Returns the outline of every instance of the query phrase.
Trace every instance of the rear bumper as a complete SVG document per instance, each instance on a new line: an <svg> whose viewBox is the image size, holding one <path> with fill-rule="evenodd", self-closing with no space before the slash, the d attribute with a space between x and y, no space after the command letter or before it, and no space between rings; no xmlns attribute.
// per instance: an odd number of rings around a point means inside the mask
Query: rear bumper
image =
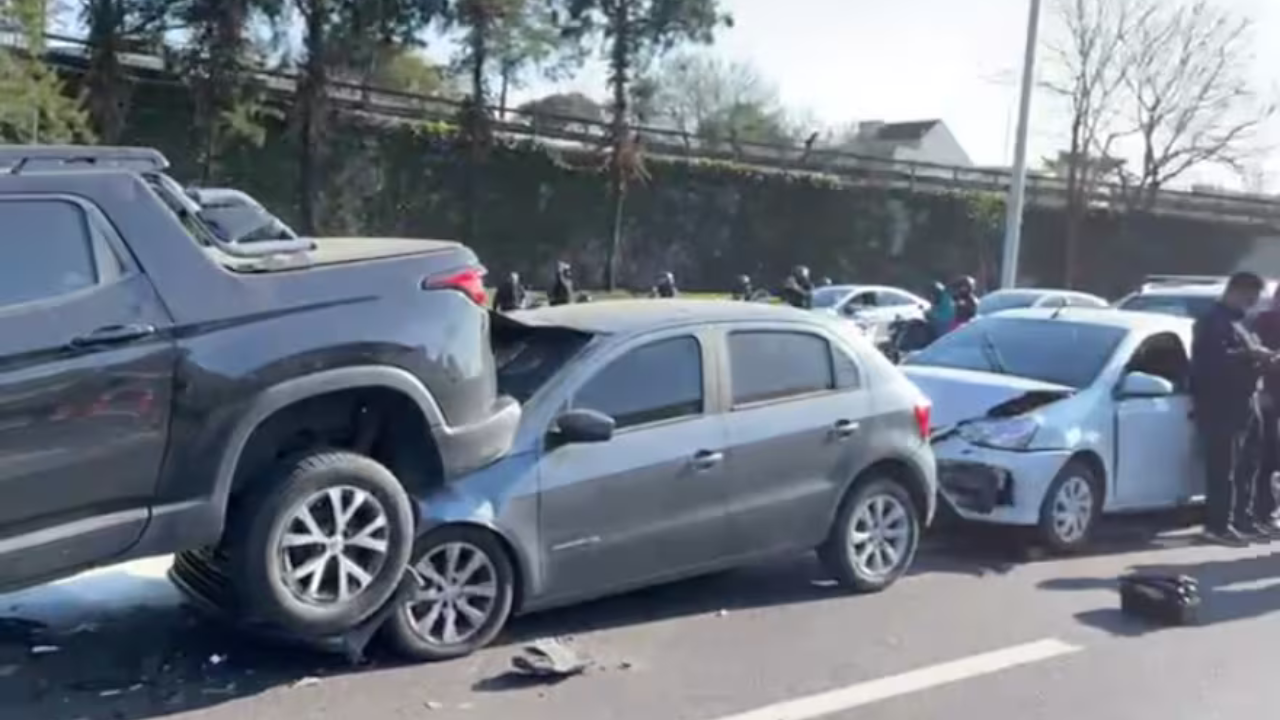
<svg viewBox="0 0 1280 720"><path fill-rule="evenodd" d="M485 420L465 426L439 426L434 429L434 435L440 453L446 479L454 479L493 462L504 456L511 448L522 417L522 408L514 398L502 396L495 401L494 410Z"/></svg>

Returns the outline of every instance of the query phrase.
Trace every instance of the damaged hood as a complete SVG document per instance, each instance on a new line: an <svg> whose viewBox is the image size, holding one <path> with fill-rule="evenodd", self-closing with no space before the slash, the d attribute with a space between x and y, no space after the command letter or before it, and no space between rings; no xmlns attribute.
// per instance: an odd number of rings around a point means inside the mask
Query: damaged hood
<svg viewBox="0 0 1280 720"><path fill-rule="evenodd" d="M1072 395L1076 392L1072 387L1031 379L978 371L926 366L904 366L902 371L932 402L932 429L946 429L962 421L988 416L992 408L1026 396L1038 397L1041 401L1032 403L1022 413L1053 400ZM1014 412L1001 412L1005 417L1020 413Z"/></svg>

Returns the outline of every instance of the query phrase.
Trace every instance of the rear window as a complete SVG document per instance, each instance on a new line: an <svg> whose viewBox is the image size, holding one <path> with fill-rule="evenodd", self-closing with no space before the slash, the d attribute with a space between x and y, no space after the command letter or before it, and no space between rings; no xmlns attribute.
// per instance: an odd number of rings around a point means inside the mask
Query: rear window
<svg viewBox="0 0 1280 720"><path fill-rule="evenodd" d="M1011 309L1031 307L1045 294L1031 291L1022 292L1016 291L1000 292L987 295L981 298L977 306L977 314L984 315Z"/></svg>
<svg viewBox="0 0 1280 720"><path fill-rule="evenodd" d="M1119 304L1120 309L1134 311L1149 312L1182 317L1198 318L1206 314L1216 300L1211 296L1138 295L1134 295Z"/></svg>
<svg viewBox="0 0 1280 720"><path fill-rule="evenodd" d="M495 319L492 335L499 393L508 395L523 403L527 401L592 341L593 335L562 328L549 328L529 327Z"/></svg>
<svg viewBox="0 0 1280 720"><path fill-rule="evenodd" d="M1010 318L996 317L973 322L943 337L923 350L909 357L905 364L982 371L1043 381L1078 389L1091 385L1126 334L1123 328L1061 320Z"/></svg>

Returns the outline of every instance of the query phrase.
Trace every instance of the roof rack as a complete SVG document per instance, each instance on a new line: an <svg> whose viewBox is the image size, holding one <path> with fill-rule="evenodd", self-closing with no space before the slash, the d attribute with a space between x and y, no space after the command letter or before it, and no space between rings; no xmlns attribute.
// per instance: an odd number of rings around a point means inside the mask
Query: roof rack
<svg viewBox="0 0 1280 720"><path fill-rule="evenodd" d="M1143 285L1215 285L1224 283L1229 279L1224 276L1194 275L1149 275L1144 278Z"/></svg>
<svg viewBox="0 0 1280 720"><path fill-rule="evenodd" d="M30 168L65 170L89 168L110 168L149 172L163 172L170 167L168 160L160 151L151 148L69 145L33 145L27 146L8 145L0 147L0 172L7 170L9 175L17 175Z"/></svg>

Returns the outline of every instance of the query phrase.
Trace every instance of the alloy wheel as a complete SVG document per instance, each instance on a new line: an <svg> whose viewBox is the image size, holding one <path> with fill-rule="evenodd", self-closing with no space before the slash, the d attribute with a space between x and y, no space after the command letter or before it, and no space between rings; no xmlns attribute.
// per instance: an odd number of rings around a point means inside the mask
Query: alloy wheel
<svg viewBox="0 0 1280 720"><path fill-rule="evenodd" d="M1062 484L1052 502L1051 516L1054 531L1061 541L1068 544L1077 542L1085 536L1092 522L1094 511L1094 498L1092 488L1088 480L1082 477L1074 475L1067 478Z"/></svg>
<svg viewBox="0 0 1280 720"><path fill-rule="evenodd" d="M311 604L325 606L346 603L369 587L383 570L390 544L390 528L387 513L381 502L369 492L352 486L335 486L320 490L301 501L288 514L277 544L281 583L300 599Z"/></svg>
<svg viewBox="0 0 1280 720"><path fill-rule="evenodd" d="M867 497L852 514L849 526L849 548L852 560L860 573L872 578L882 578L894 573L907 558L910 551L913 530L910 513L899 499L887 493Z"/></svg>
<svg viewBox="0 0 1280 720"><path fill-rule="evenodd" d="M431 548L413 568L420 586L413 600L406 605L408 619L418 635L428 642L440 646L456 645L466 642L483 630L495 611L499 597L499 576L492 559L481 549L468 542L454 541Z"/></svg>

